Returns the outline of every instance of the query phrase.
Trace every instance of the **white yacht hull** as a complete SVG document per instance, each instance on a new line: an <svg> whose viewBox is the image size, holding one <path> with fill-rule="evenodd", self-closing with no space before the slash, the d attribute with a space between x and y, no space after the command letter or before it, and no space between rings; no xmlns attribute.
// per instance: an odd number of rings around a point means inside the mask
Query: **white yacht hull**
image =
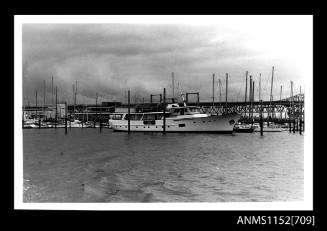
<svg viewBox="0 0 327 231"><path fill-rule="evenodd" d="M166 118L166 132L197 132L220 133L232 133L235 122L240 118L240 114L229 114L231 115L210 116L206 117L190 118L185 117L179 118ZM145 121L141 120L130 120L130 132L163 132L163 120L154 120L152 124L145 124ZM109 122L111 126L114 131L128 132L128 120L113 120Z"/></svg>

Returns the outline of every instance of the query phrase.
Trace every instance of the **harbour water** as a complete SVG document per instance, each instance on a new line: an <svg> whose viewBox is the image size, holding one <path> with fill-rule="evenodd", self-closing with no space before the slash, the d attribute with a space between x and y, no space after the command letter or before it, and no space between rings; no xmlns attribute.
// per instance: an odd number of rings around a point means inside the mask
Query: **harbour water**
<svg viewBox="0 0 327 231"><path fill-rule="evenodd" d="M97 128L73 128L68 130L68 134L64 135L64 129L23 129L24 202L249 202L258 201L262 202L279 201L302 201L304 196L304 136L287 132L265 133L262 138L259 133L238 133L230 135L208 134L192 134L130 133L116 133L109 129L103 128L101 134Z"/></svg>

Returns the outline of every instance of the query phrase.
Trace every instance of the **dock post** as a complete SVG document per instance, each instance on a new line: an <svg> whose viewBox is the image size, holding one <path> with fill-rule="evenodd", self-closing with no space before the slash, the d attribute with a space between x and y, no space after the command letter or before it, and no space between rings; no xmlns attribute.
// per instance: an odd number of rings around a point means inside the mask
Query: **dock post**
<svg viewBox="0 0 327 231"><path fill-rule="evenodd" d="M299 122L299 133L301 136L302 132L302 119L300 119Z"/></svg>
<svg viewBox="0 0 327 231"><path fill-rule="evenodd" d="M302 103L301 106L301 120L302 124L301 125L303 133L304 131L304 110L302 108Z"/></svg>
<svg viewBox="0 0 327 231"><path fill-rule="evenodd" d="M67 134L67 116L65 116L65 134Z"/></svg>
<svg viewBox="0 0 327 231"><path fill-rule="evenodd" d="M101 119L100 117L99 124L99 131L101 134L102 128L102 126Z"/></svg>
<svg viewBox="0 0 327 231"><path fill-rule="evenodd" d="M288 121L289 127L289 133L291 133L292 132L291 121L289 117L289 123Z"/></svg>
<svg viewBox="0 0 327 231"><path fill-rule="evenodd" d="M295 119L293 119L293 134L295 134Z"/></svg>
<svg viewBox="0 0 327 231"><path fill-rule="evenodd" d="M65 124L65 134L67 134L67 102L65 102L65 115L64 119L66 120L64 120ZM55 126L56 128L57 119L55 122Z"/></svg>
<svg viewBox="0 0 327 231"><path fill-rule="evenodd" d="M39 124L38 122L39 128L40 130L41 126L41 119L39 117Z"/></svg>
<svg viewBox="0 0 327 231"><path fill-rule="evenodd" d="M263 136L263 128L262 113L262 100L260 100L261 105L260 110L260 135Z"/></svg>
<svg viewBox="0 0 327 231"><path fill-rule="evenodd" d="M82 105L82 114L83 112L82 121L82 128L84 128L84 109Z"/></svg>
<svg viewBox="0 0 327 231"><path fill-rule="evenodd" d="M128 135L130 135L130 90L128 90Z"/></svg>
<svg viewBox="0 0 327 231"><path fill-rule="evenodd" d="M163 133L165 136L166 132L166 115L165 110L166 104L165 106L166 102L166 88L164 88L163 97Z"/></svg>

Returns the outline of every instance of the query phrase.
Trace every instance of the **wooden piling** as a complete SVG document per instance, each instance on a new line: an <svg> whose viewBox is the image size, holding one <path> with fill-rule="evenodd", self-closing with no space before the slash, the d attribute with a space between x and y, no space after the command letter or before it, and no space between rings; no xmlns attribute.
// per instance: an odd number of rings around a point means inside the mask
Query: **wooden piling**
<svg viewBox="0 0 327 231"><path fill-rule="evenodd" d="M130 136L130 90L128 90L128 133Z"/></svg>
<svg viewBox="0 0 327 231"><path fill-rule="evenodd" d="M261 105L260 110L260 135L263 136L263 126L262 113L262 109L263 111L262 106L262 100L260 100Z"/></svg>
<svg viewBox="0 0 327 231"><path fill-rule="evenodd" d="M39 117L39 124L38 122L39 128L40 130L41 126L41 119Z"/></svg>
<svg viewBox="0 0 327 231"><path fill-rule="evenodd" d="M288 120L288 126L291 134L292 130L292 124L290 118Z"/></svg>
<svg viewBox="0 0 327 231"><path fill-rule="evenodd" d="M57 106L58 102L57 93L57 87L56 85L55 92L55 102L56 104L55 111L56 109L55 114L55 129L57 126L57 117L58 117L57 113L58 109Z"/></svg>
<svg viewBox="0 0 327 231"><path fill-rule="evenodd" d="M100 117L99 124L99 131L101 134L102 128L102 123L100 122L102 122Z"/></svg>
<svg viewBox="0 0 327 231"><path fill-rule="evenodd" d="M165 136L166 132L166 115L165 111L166 105L166 88L164 88L163 97L163 133Z"/></svg>
<svg viewBox="0 0 327 231"><path fill-rule="evenodd" d="M300 118L302 131L304 132L304 111L302 109L302 105L301 103L300 114Z"/></svg>
<svg viewBox="0 0 327 231"><path fill-rule="evenodd" d="M301 136L302 132L302 119L300 119L299 122L299 133Z"/></svg>
<svg viewBox="0 0 327 231"><path fill-rule="evenodd" d="M65 134L67 134L67 116L65 116Z"/></svg>
<svg viewBox="0 0 327 231"><path fill-rule="evenodd" d="M65 134L67 134L67 102L65 102Z"/></svg>
<svg viewBox="0 0 327 231"><path fill-rule="evenodd" d="M293 135L295 132L295 119L293 119Z"/></svg>

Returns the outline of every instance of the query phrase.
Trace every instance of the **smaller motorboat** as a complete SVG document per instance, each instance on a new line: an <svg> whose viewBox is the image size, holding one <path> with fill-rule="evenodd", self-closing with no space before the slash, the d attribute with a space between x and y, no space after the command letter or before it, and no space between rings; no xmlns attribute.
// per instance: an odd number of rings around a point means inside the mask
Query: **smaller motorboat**
<svg viewBox="0 0 327 231"><path fill-rule="evenodd" d="M237 133L250 133L254 132L255 128L256 127L254 127L250 124L236 124L234 127L233 131Z"/></svg>

